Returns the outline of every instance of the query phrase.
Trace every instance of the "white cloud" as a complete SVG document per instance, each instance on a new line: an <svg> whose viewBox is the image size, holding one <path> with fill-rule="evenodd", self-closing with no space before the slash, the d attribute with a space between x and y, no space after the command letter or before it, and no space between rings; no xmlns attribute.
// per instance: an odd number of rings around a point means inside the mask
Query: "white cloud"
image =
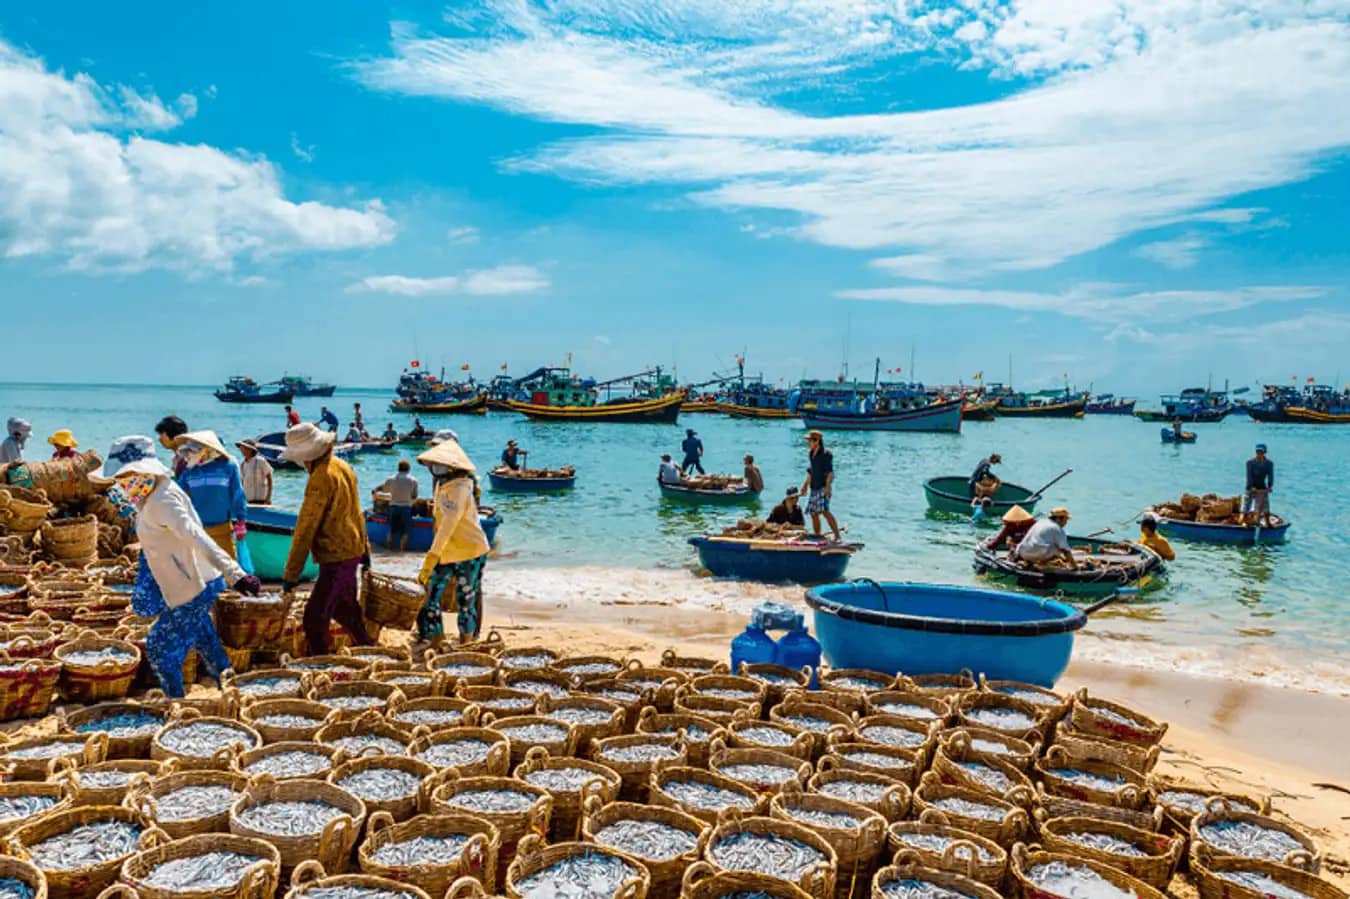
<svg viewBox="0 0 1350 899"><path fill-rule="evenodd" d="M493 296L535 292L551 286L547 276L533 267L518 265L504 265L486 269L468 271L462 274L427 278L398 275L369 276L346 288L349 293L371 292L407 296L456 295Z"/></svg>
<svg viewBox="0 0 1350 899"><path fill-rule="evenodd" d="M262 276L256 275L252 275L241 278L237 282L239 286L250 287L264 286L269 283L268 279Z"/></svg>
<svg viewBox="0 0 1350 899"><path fill-rule="evenodd" d="M1134 255L1172 269L1182 269L1194 266L1197 262L1201 252L1209 243L1206 239L1194 234L1187 234L1174 239L1147 243L1136 248Z"/></svg>
<svg viewBox="0 0 1350 899"><path fill-rule="evenodd" d="M449 229L447 233L447 240L453 244L466 244L477 243L480 237L480 233L478 228L473 226L462 226Z"/></svg>
<svg viewBox="0 0 1350 899"><path fill-rule="evenodd" d="M1350 103L1350 5L1344 0L1272 0L1256 9L1246 0L1134 0L970 2L933 11L925 4L856 0L672 0L658 5L627 0L485 0L450 17L448 37L395 28L390 56L356 63L357 77L376 89L482 103L532 118L591 126L597 133L549 145L507 163L510 170L545 171L588 182L682 184L696 201L724 209L785 211L799 216L797 235L826 245L889 253L882 266L913 277L962 277L999 269L1043 268L1142 231L1185 220L1238 223L1246 212L1218 207L1233 196L1307 178L1334 149L1350 144L1350 117L1327 114ZM856 68L917 51L1006 76L1034 77L1040 82L996 101L902 113L806 115L778 100L785 92L818 86L848 89Z"/></svg>
<svg viewBox="0 0 1350 899"><path fill-rule="evenodd" d="M136 132L171 129L196 111L196 99L184 94L172 110L156 97L122 86L102 87L87 75L49 71L43 63L0 40L0 258L51 254L75 269L230 271L236 260L311 250L336 250L377 245L392 240L396 226L376 200L354 209L286 199L276 170L267 160L200 144L179 144L148 138Z"/></svg>
<svg viewBox="0 0 1350 899"><path fill-rule="evenodd" d="M175 102L175 107L180 115L185 120L190 119L195 117L199 110L199 102L194 94L184 93L179 96Z"/></svg>
<svg viewBox="0 0 1350 899"><path fill-rule="evenodd" d="M595 335L592 340L598 344L604 346L608 346L612 344L611 338L605 335Z"/></svg>
<svg viewBox="0 0 1350 899"><path fill-rule="evenodd" d="M290 148L294 156L304 162L308 163L313 161L315 157L315 146L302 144L296 132L292 132L290 136Z"/></svg>

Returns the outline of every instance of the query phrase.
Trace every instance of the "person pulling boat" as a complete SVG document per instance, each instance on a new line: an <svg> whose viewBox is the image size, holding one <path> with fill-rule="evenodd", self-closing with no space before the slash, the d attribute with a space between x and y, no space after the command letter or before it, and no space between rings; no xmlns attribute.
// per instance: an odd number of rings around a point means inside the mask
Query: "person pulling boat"
<svg viewBox="0 0 1350 899"><path fill-rule="evenodd" d="M1150 550L1166 561L1175 561L1176 555L1168 540L1158 532L1159 517L1155 514L1149 511L1140 520L1141 533L1139 538L1136 542Z"/></svg>
<svg viewBox="0 0 1350 899"><path fill-rule="evenodd" d="M985 497L993 497L1003 482L992 472L992 466L1001 463L1001 455L996 452L981 459L977 464L969 480L970 496L974 499L979 499Z"/></svg>

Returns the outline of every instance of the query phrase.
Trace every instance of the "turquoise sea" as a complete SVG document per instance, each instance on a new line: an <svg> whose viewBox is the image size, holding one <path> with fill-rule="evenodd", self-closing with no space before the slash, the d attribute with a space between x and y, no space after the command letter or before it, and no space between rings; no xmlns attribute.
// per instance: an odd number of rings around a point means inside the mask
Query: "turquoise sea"
<svg viewBox="0 0 1350 899"><path fill-rule="evenodd" d="M1002 453L1001 478L1035 489L1070 467L1074 472L1050 490L1042 506L1068 505L1075 535L1111 527L1122 539L1138 535L1134 520L1145 506L1188 492L1236 495L1243 486L1243 464L1257 441L1267 442L1277 471L1272 507L1293 522L1287 545L1249 550L1173 543L1179 555L1162 587L1108 613L1092 627L1116 642L1110 651L1138 663L1159 652L1204 659L1224 658L1253 665L1344 672L1350 643L1344 572L1350 557L1350 521L1345 492L1350 429L1258 424L1244 417L1196 427L1198 443L1179 447L1160 444L1157 425L1116 417L966 422L961 435L866 433L826 435L837 467L833 508L852 538L867 544L849 568L852 576L972 584L971 547L977 536L970 523L929 518L920 484L931 476L968 473L982 455ZM691 569L695 558L687 536L734 522L745 510L690 510L661 501L654 479L661 452L676 455L685 426L697 429L705 444L708 470L739 473L744 452L756 455L772 498L803 478L806 457L800 421L745 422L716 415L684 416L679 425L533 424L513 413L423 418L428 427L453 427L481 469L491 468L508 437L529 450L531 466L576 465L579 482L569 495L484 497L504 515L497 566L612 570L617 581L633 569ZM222 405L203 387L0 384L0 417L23 416L35 427L29 457L45 456L45 435L69 426L83 445L105 452L114 436L150 432L162 414L177 413L195 428L214 428L227 442L283 428L281 406ZM300 399L296 408L311 421L326 402L347 425L353 402L362 402L372 432L391 420L404 431L412 417L387 413L391 391L341 389L332 400ZM395 470L396 454L363 454L354 462L363 485L372 487ZM276 504L295 507L303 491L303 474L280 473L277 480Z"/></svg>

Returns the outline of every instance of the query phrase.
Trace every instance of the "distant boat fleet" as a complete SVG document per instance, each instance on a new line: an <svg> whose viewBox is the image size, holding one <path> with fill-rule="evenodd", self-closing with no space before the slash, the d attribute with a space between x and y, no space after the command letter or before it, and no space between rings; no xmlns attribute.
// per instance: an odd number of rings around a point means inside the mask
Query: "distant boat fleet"
<svg viewBox="0 0 1350 899"><path fill-rule="evenodd" d="M230 403L265 403L286 404L298 397L331 397L336 389L335 385L316 383L306 376L294 376L286 375L276 381L261 383L250 377L239 375L229 378L225 385L213 393L219 401Z"/></svg>

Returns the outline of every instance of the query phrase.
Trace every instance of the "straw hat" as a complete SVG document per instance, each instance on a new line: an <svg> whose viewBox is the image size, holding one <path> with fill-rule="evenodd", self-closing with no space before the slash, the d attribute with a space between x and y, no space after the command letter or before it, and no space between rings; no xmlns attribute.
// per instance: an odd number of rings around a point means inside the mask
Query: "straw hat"
<svg viewBox="0 0 1350 899"><path fill-rule="evenodd" d="M1019 505L1013 505L1002 517L1001 521L1005 524L1012 524L1021 523L1034 520L1034 517Z"/></svg>
<svg viewBox="0 0 1350 899"><path fill-rule="evenodd" d="M1067 520L1071 518L1071 515L1066 507L1055 507L1049 512L1049 517L1054 518L1061 517Z"/></svg>
<svg viewBox="0 0 1350 899"><path fill-rule="evenodd" d="M286 446L282 452L282 457L288 461L303 463L309 462L319 458L331 449L336 439L336 433L325 432L312 423L304 422L288 429L286 433Z"/></svg>
<svg viewBox="0 0 1350 899"><path fill-rule="evenodd" d="M73 436L72 431L68 429L61 429L54 432L47 440L48 443L54 446L72 449L78 447L78 443Z"/></svg>
<svg viewBox="0 0 1350 899"><path fill-rule="evenodd" d="M230 458L229 454L219 437L213 430L202 430L183 434L174 440L175 449L181 448L188 443L194 443L207 448L226 458Z"/></svg>
<svg viewBox="0 0 1350 899"><path fill-rule="evenodd" d="M417 462L426 465L440 465L452 470L461 470L474 473L478 470L458 442L451 440L447 440L436 445L417 456Z"/></svg>

